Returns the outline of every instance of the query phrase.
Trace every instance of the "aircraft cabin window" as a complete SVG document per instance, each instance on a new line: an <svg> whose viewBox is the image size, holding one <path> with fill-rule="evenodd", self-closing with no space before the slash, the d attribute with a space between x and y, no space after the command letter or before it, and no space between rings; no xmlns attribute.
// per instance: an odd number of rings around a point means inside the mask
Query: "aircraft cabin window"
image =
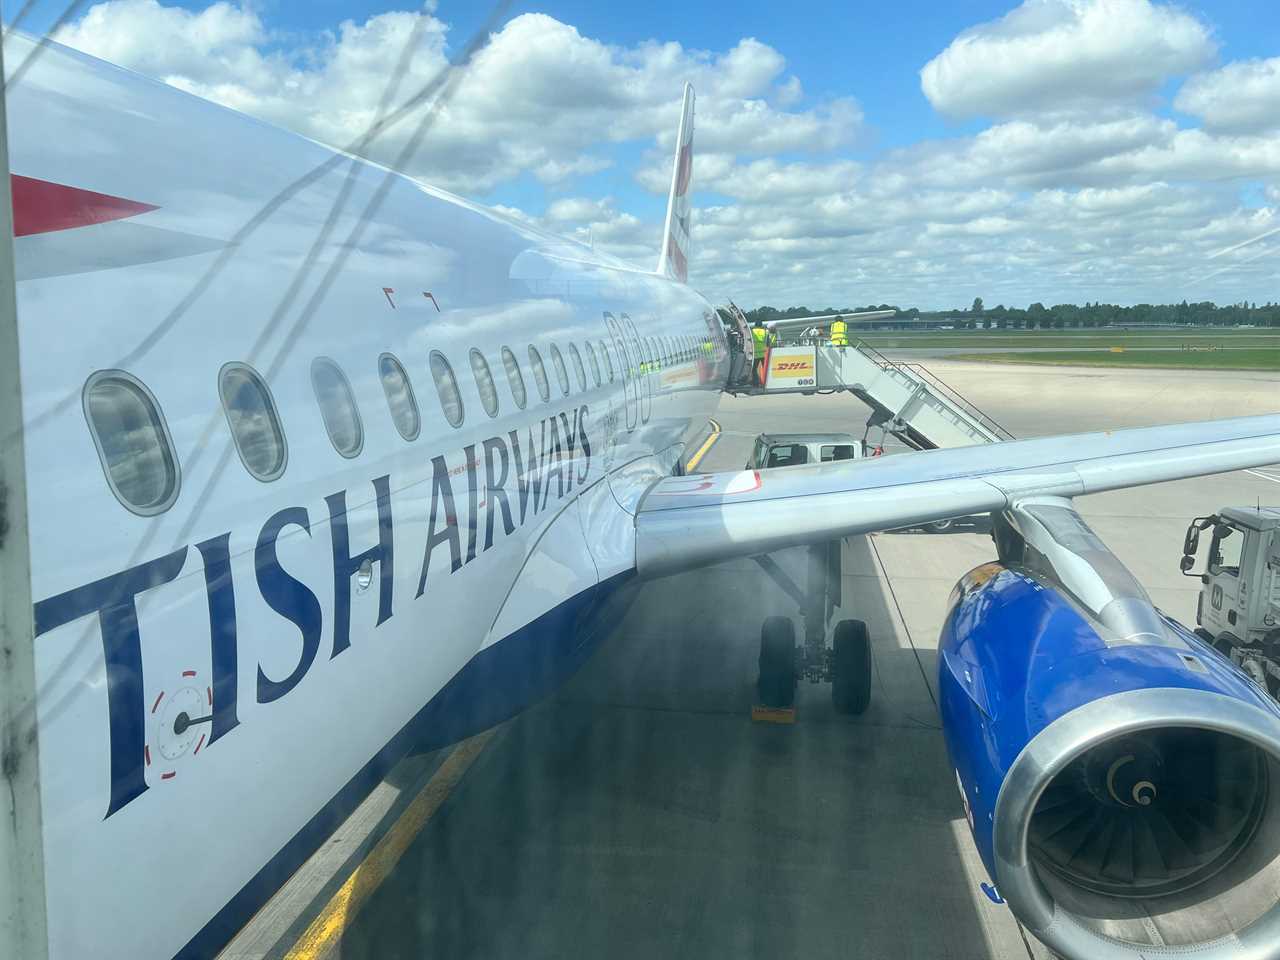
<svg viewBox="0 0 1280 960"><path fill-rule="evenodd" d="M569 349L580 391L585 391L587 386L586 375L582 359L579 351L575 344L569 343Z"/></svg>
<svg viewBox="0 0 1280 960"><path fill-rule="evenodd" d="M607 372L608 380L611 384L615 379L615 372L612 357L607 345L604 341L600 341L600 352L603 356L605 361Z"/></svg>
<svg viewBox="0 0 1280 960"><path fill-rule="evenodd" d="M499 406L498 392L488 364L482 353L473 347L470 351L470 361L473 373L479 390L482 406L487 414L491 417L497 417Z"/></svg>
<svg viewBox="0 0 1280 960"><path fill-rule="evenodd" d="M83 391L83 405L93 439L109 486L119 501L132 512L145 516L157 515L169 508L177 497L180 479L178 463L166 425L154 399L142 383L123 371L97 372L89 378Z"/></svg>
<svg viewBox="0 0 1280 960"><path fill-rule="evenodd" d="M225 415L238 453L247 471L257 480L267 482L277 479L284 472L288 448L268 386L250 366L240 363L225 364L219 375L219 393Z"/></svg>
<svg viewBox="0 0 1280 960"><path fill-rule="evenodd" d="M363 426L349 382L340 367L332 359L321 357L312 361L311 376L313 388L328 435L336 451L343 457L353 458L359 454L363 446Z"/></svg>
<svg viewBox="0 0 1280 960"><path fill-rule="evenodd" d="M568 374L562 355L556 345L552 344L550 348L551 356L559 384L562 391L563 395L567 396L570 390Z"/></svg>
<svg viewBox="0 0 1280 960"><path fill-rule="evenodd" d="M530 345L528 351L530 361L539 395L544 402L548 401L550 396L549 384L544 364L539 353L534 346Z"/></svg>
<svg viewBox="0 0 1280 960"><path fill-rule="evenodd" d="M595 387L600 387L602 381L600 368L595 349L589 340L584 342L587 350L587 355Z"/></svg>
<svg viewBox="0 0 1280 960"><path fill-rule="evenodd" d="M420 435L421 419L415 396L407 373L398 359L391 354L385 353L379 357L379 371L382 384L394 425L405 441L415 440Z"/></svg>
<svg viewBox="0 0 1280 960"><path fill-rule="evenodd" d="M429 357L429 362L443 413L452 427L460 427L464 418L464 408L462 398L452 369L446 358L438 351L432 351Z"/></svg>
<svg viewBox="0 0 1280 960"><path fill-rule="evenodd" d="M527 401L527 393L522 374L515 356L508 346L502 346L502 358L513 399L519 409L524 409Z"/></svg>

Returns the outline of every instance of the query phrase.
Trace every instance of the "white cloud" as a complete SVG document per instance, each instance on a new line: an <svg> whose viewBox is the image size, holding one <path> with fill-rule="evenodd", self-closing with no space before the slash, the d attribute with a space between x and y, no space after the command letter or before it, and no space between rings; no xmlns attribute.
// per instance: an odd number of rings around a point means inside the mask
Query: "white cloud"
<svg viewBox="0 0 1280 960"><path fill-rule="evenodd" d="M1233 62L1220 69L1192 77L1180 90L1175 100L1175 106L1184 112L1199 117L1207 130L1234 133L1249 133L1280 128L1280 57Z"/></svg>
<svg viewBox="0 0 1280 960"><path fill-rule="evenodd" d="M1204 65L1216 51L1209 30L1194 17L1174 7L1142 0L1028 0L1003 18L966 30L921 70L921 89L936 109L954 116L986 115L999 116L1115 104L1150 95L1169 76L1187 73Z"/></svg>

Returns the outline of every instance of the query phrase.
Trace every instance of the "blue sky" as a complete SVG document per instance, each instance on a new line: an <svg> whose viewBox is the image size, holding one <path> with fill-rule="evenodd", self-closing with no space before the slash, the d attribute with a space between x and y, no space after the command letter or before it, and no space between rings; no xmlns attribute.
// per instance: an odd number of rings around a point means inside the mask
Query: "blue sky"
<svg viewBox="0 0 1280 960"><path fill-rule="evenodd" d="M1159 296L1232 244L1250 241L1280 223L1280 119L1280 49L1280 20L1273 1L1165 4L1156 0L896 1L871 6L813 0L703 4L664 0L627 4L561 0L512 5L469 92L453 106L463 122L409 173L537 219L640 261L656 244L664 202L662 183L681 79L697 74L699 136L695 136L695 279L745 299L888 300L940 305L986 283L1005 301L1181 299L1182 290ZM360 91L380 78L343 73L338 51L393 40L395 12L413 8L383 0L230 2L216 19L205 0L118 0L86 5L64 41L215 99L235 85L234 105L322 139L340 140L345 131L315 114L339 92L358 113ZM1261 256L1212 277L1191 297L1271 299L1276 283L1272 257ZM459 46L489 12L488 4L441 0L431 15L444 40L420 58L424 70ZM315 102L291 110L271 95L286 76L314 92ZM632 84L623 117L600 106L600 84ZM41 0L23 26L34 33L47 28L63 5ZM553 77L544 103L516 105L542 77ZM484 123L500 134L499 161L485 158ZM680 44L670 64L646 55L654 42ZM347 19L357 28L350 37L337 31ZM1248 243L1240 258L1266 250Z"/></svg>

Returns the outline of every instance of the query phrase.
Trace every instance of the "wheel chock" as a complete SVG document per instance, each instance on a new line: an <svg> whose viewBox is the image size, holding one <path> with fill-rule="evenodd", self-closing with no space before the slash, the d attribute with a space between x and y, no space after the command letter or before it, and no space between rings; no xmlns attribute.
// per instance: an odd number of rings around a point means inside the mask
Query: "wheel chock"
<svg viewBox="0 0 1280 960"><path fill-rule="evenodd" d="M751 717L752 721L780 724L794 724L796 715L795 707L785 708L771 707L757 704L752 706Z"/></svg>

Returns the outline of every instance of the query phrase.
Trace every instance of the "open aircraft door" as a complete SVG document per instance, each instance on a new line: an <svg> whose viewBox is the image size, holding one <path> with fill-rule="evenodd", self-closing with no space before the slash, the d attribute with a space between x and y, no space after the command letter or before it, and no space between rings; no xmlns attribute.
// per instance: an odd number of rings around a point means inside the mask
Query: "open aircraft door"
<svg viewBox="0 0 1280 960"><path fill-rule="evenodd" d="M641 363L640 390L640 421L647 423L651 414L653 387L653 369L656 358L652 357L643 340L639 336L634 323L628 314L622 313L620 318L627 335L634 346Z"/></svg>
<svg viewBox="0 0 1280 960"><path fill-rule="evenodd" d="M626 424L628 431L635 430L638 418L638 388L635 378L638 365L632 358L619 324L611 313L605 311L604 318L621 363L624 389Z"/></svg>

